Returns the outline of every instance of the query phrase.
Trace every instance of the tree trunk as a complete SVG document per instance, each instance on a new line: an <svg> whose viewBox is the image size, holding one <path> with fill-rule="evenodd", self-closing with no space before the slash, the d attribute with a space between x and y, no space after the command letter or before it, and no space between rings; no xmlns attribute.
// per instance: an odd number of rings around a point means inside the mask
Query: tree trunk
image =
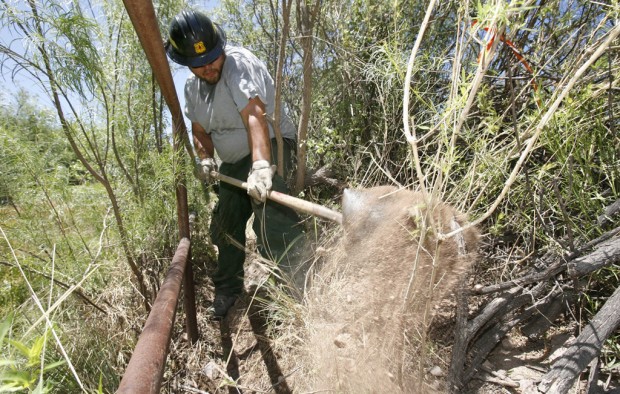
<svg viewBox="0 0 620 394"><path fill-rule="evenodd" d="M294 194L297 194L303 190L305 182L306 165L307 157L307 133L311 109L312 100L313 58L313 29L319 15L320 1L317 0L312 11L310 10L306 0L297 0L298 23L302 36L301 40L303 51L303 81L302 108L297 137L298 141L297 158L298 167L296 183L295 182Z"/></svg>
<svg viewBox="0 0 620 394"><path fill-rule="evenodd" d="M104 171L105 169L103 161L98 163L101 173L99 173L91 166L78 146L71 133L71 127L64 115L54 75L48 53L44 45L40 43L37 47L44 62L45 69L45 73L49 81L52 98L56 110L63 130L69 142L72 149L80 161L93 177L99 181L104 187L112 204L114 214L117 224L121 243L129 265L135 277L146 311L150 312L149 295L140 267L137 264L131 252L128 242L128 235L122 220L120 209L112 187ZM44 33L39 21L38 11L33 0L27 1L32 11L37 31L36 33L43 37ZM28 36L30 32L24 31Z"/></svg>
<svg viewBox="0 0 620 394"><path fill-rule="evenodd" d="M282 107L281 103L282 77L286 53L285 50L290 28L290 13L292 2L292 0L282 0L282 12L283 24L280 37L279 48L275 79L275 105L273 127L277 142L278 151L277 154L277 171L278 175L283 176L283 159L283 141L280 128Z"/></svg>

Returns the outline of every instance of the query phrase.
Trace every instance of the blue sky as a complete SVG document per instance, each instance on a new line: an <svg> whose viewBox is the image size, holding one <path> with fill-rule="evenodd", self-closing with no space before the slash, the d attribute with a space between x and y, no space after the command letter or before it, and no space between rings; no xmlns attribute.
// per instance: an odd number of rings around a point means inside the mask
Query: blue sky
<svg viewBox="0 0 620 394"><path fill-rule="evenodd" d="M3 88L1 93L3 98L13 95L21 88L42 99L48 101L47 104L52 104L47 99L45 93L39 83L29 74L24 69L17 72L13 72L13 63L7 63L2 66L0 70L2 76ZM21 53L23 49L21 40L15 39L14 29L4 24L0 28L0 41L3 45L7 45L16 52Z"/></svg>
<svg viewBox="0 0 620 394"><path fill-rule="evenodd" d="M39 100L39 105L43 107L51 107L52 103L41 87L38 81L34 80L26 71L22 70L16 73L13 72L13 64L6 63L0 70L2 74L2 82L3 88L0 92L0 103L6 100L13 101L8 98L13 95L21 89L28 91L33 96ZM7 46L10 42L10 47L20 53L23 49L21 41L15 39L14 31L10 26L2 25L0 28L0 42ZM184 83L189 73L189 68L174 67L172 68L175 85L182 109L184 105L183 89ZM218 6L219 6L220 0L190 0L189 5L208 12ZM161 32L165 36L168 32Z"/></svg>

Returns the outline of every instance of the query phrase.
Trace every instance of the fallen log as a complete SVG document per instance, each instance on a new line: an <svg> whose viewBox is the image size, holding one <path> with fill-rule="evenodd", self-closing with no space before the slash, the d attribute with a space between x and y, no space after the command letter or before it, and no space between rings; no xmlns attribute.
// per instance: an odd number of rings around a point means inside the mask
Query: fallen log
<svg viewBox="0 0 620 394"><path fill-rule="evenodd" d="M564 256L554 256L548 254L540 258L526 275L499 284L483 287L477 286L471 294L486 295L499 291L504 292L492 298L472 319L464 323L458 322L459 331L455 331L455 340L448 378L449 386L452 392L457 392L479 373L481 365L495 347L512 328L523 326L539 317L550 319L549 325L575 298L566 296L566 292L576 294L571 289L575 284L575 279L620 261L620 243L618 237L619 229L616 228L585 244L573 252ZM577 360L579 369L573 372L576 377L599 352L605 340L596 343L595 338L589 338L594 348L587 351L582 348L584 361ZM541 308L553 314L543 316ZM616 328L618 323L614 318L610 320ZM588 342L582 339L581 346L588 346ZM462 302L461 308L466 308L468 301ZM620 302L610 299L611 304Z"/></svg>
<svg viewBox="0 0 620 394"><path fill-rule="evenodd" d="M536 311L536 305L534 304L520 313L502 313L496 319L498 322L490 327L471 344L470 357L470 364L464 375L463 381L468 382L476 375L483 363L491 352L511 330L519 324L530 318ZM521 308L530 303L532 299L537 299L545 294L548 287L548 283L544 282L539 284L532 289L509 300L506 306L509 311L517 311Z"/></svg>
<svg viewBox="0 0 620 394"><path fill-rule="evenodd" d="M536 306L537 313L522 326L519 328L522 334L529 338L534 338L543 336L563 314L569 312L569 306L574 304L577 300L577 294L573 289L567 288L569 286L563 286L556 297L545 297Z"/></svg>
<svg viewBox="0 0 620 394"><path fill-rule="evenodd" d="M596 315L586 326L579 336L571 342L566 344L567 348L564 354L555 361L548 372L544 375L537 388L544 393L565 393L573 386L580 373L598 356L605 341L620 325L620 316L617 312L620 307L620 286L615 291Z"/></svg>
<svg viewBox="0 0 620 394"><path fill-rule="evenodd" d="M510 309L506 306L523 291L518 288L512 288L504 294L493 299L468 325L466 331L466 338L467 342L471 342L487 323L497 316L504 316Z"/></svg>
<svg viewBox="0 0 620 394"><path fill-rule="evenodd" d="M598 245L596 249L591 253L585 256L569 261L567 265L569 274L574 277L579 277L590 273L609 265L616 263L620 261L620 239L616 238L612 238Z"/></svg>
<svg viewBox="0 0 620 394"><path fill-rule="evenodd" d="M483 287L481 286L474 287L474 292L478 294L487 294L502 291L515 287L519 287L549 279L568 269L572 276L580 276L618 261L620 254L620 243L616 237L620 231L620 227L609 231L597 238L579 247L579 249L562 258L562 256L555 256L548 254L542 257L536 265L544 268L538 272L528 273L518 278L509 281ZM585 254L593 249L595 251L587 255ZM574 267L571 273L571 267Z"/></svg>

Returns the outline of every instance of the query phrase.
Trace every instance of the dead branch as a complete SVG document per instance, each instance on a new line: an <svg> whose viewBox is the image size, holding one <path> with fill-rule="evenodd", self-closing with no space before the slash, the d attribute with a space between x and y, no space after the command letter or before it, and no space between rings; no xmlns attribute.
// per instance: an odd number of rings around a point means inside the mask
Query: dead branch
<svg viewBox="0 0 620 394"><path fill-rule="evenodd" d="M585 256L574 259L567 264L569 274L572 276L582 276L595 271L606 266L616 263L620 260L620 239L616 238L613 238L602 243L591 253Z"/></svg>
<svg viewBox="0 0 620 394"><path fill-rule="evenodd" d="M494 298L468 325L466 332L467 342L470 342L483 327L494 317L499 315L500 316L508 312L507 304L521 292L521 289L513 288L501 296Z"/></svg>
<svg viewBox="0 0 620 394"><path fill-rule="evenodd" d="M611 221L614 216L620 211L620 199L618 200L617 200L613 203L605 208L603 214L602 214L598 217L597 222L601 227Z"/></svg>
<svg viewBox="0 0 620 394"><path fill-rule="evenodd" d="M511 379L499 373L484 365L482 365L482 369L485 373L480 378L481 380L489 382L500 385L506 387L514 388L518 388L519 384Z"/></svg>
<svg viewBox="0 0 620 394"><path fill-rule="evenodd" d="M53 278L49 275L38 271L28 267L22 264L22 270L38 275L42 276L47 279L53 281L57 285L65 289L66 291L73 287L57 279ZM86 303L92 306L106 315L108 313L103 309L97 305L87 296L82 293L82 291L76 288L71 292L79 298L80 298ZM0 261L0 264L13 268L17 268L15 265L4 261Z"/></svg>
<svg viewBox="0 0 620 394"><path fill-rule="evenodd" d="M550 265L547 269L541 272L530 274L514 280L498 284L476 289L474 290L479 294L488 294L504 290L515 287L519 287L549 279L566 270L566 262L562 259L558 259Z"/></svg>
<svg viewBox="0 0 620 394"><path fill-rule="evenodd" d="M456 300L456 316L454 342L452 349L452 357L448 373L448 381L450 393L457 392L460 387L460 383L459 379L462 375L464 365L466 358L466 352L468 343L467 330L468 297L469 293L465 285L464 281L460 281L455 292Z"/></svg>
<svg viewBox="0 0 620 394"><path fill-rule="evenodd" d="M477 294L487 294L505 290L514 287L525 286L529 284L551 279L560 273L567 270L571 276L581 276L617 262L620 257L620 244L615 236L620 232L620 226L583 245L575 251L564 258L548 254L542 257L540 263L534 266L548 267L543 271L527 274L519 278L509 281L490 286L473 288ZM584 253L594 249L594 251L584 256Z"/></svg>
<svg viewBox="0 0 620 394"><path fill-rule="evenodd" d="M543 392L558 393L567 392L571 388L581 372L591 363L594 358L598 356L603 345L606 340L620 325L620 316L617 312L620 307L620 288L619 286L596 315L586 326L579 336L571 343L566 344L567 346L565 353L555 361L550 370L542 379L537 389Z"/></svg>
<svg viewBox="0 0 620 394"><path fill-rule="evenodd" d="M547 297L535 305L537 313L522 326L520 328L521 333L529 338L533 338L544 335L544 334L562 314L566 312L569 306L574 304L577 300L577 293L572 289L567 286L563 286L561 291L556 297Z"/></svg>
<svg viewBox="0 0 620 394"><path fill-rule="evenodd" d="M481 365L485 361L489 354L506 335L508 333L520 323L522 323L531 317L537 312L535 303L521 313L498 313L493 320L497 322L489 327L471 346L470 354L471 358L469 367L464 374L463 382L469 382L479 370ZM530 292L526 291L509 300L499 312L505 310L512 311L516 311L528 304L534 299L541 297L548 288L548 284L544 282L534 287ZM505 316L511 320L505 319L501 319Z"/></svg>
<svg viewBox="0 0 620 394"><path fill-rule="evenodd" d="M533 269L541 270L510 281L476 290L477 294L487 294L503 291L500 295L496 296L474 317L455 333L455 341L448 379L452 390L458 390L466 385L470 380L479 375L482 364L497 345L513 328L525 325L538 318L546 319L549 324L566 309L565 304L572 302L574 293L570 288L573 284L572 280L620 261L620 245L617 228L598 238L589 242L566 256L545 255L535 264ZM582 338L569 347L567 352L572 351L558 368L556 375L550 375L550 379L562 381L558 383L549 382L548 386L554 388L549 392L566 392L558 389L562 385L571 383L598 354L605 340L620 323L620 317L611 317L612 313L604 310L613 310L620 302L618 289L588 327L589 335L585 330ZM463 295L467 289L462 289ZM565 271L568 275L561 275Z"/></svg>
<svg viewBox="0 0 620 394"><path fill-rule="evenodd" d="M305 179L305 183L304 188L317 185L324 184L335 187L341 190L346 187L346 183L340 180L335 178L332 170L327 166L323 166L318 169L314 170L309 170L306 174Z"/></svg>

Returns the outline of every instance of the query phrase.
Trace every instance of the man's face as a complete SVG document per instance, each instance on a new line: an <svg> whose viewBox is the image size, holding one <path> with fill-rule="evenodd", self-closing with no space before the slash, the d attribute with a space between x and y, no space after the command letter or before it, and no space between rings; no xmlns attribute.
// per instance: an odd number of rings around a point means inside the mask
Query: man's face
<svg viewBox="0 0 620 394"><path fill-rule="evenodd" d="M225 54L221 54L218 58L216 58L213 62L203 66L197 67L189 67L191 71L194 75L210 84L215 84L219 81L223 67L225 58Z"/></svg>

